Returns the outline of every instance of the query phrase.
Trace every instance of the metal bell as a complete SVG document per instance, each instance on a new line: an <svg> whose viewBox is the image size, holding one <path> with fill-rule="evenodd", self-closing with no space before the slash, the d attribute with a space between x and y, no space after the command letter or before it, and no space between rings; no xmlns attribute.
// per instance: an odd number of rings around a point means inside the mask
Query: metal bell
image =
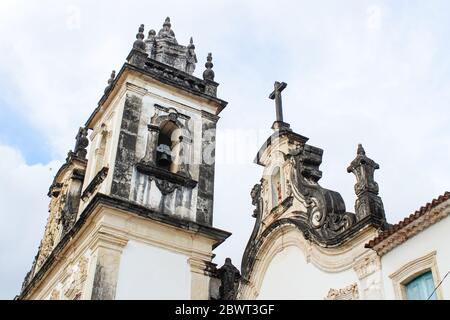
<svg viewBox="0 0 450 320"><path fill-rule="evenodd" d="M158 165L163 166L163 167L166 166L170 165L172 161L171 154L172 153L170 147L167 145L162 144L157 147L157 152L158 158L157 156Z"/></svg>

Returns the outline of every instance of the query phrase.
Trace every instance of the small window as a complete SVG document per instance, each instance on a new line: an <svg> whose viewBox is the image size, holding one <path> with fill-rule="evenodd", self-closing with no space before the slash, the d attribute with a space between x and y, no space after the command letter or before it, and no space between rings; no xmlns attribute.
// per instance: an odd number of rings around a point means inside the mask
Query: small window
<svg viewBox="0 0 450 320"><path fill-rule="evenodd" d="M406 284L405 285L407 297L408 300L426 300L430 297L430 300L437 300L436 293L434 291L434 285L433 276L431 270L415 278Z"/></svg>

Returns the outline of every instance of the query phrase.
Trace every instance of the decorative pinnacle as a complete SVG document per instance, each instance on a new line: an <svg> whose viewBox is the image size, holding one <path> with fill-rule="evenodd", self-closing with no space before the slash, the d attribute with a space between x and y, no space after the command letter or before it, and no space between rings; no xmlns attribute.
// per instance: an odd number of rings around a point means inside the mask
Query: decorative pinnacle
<svg viewBox="0 0 450 320"><path fill-rule="evenodd" d="M195 46L193 42L193 37L190 37L190 42L188 46L188 48L193 49L195 49Z"/></svg>
<svg viewBox="0 0 450 320"><path fill-rule="evenodd" d="M136 40L133 45L133 49L144 51L145 51L145 44L143 40L145 36L144 35L144 24L141 24L136 35Z"/></svg>
<svg viewBox="0 0 450 320"><path fill-rule="evenodd" d="M110 86L113 82L115 78L116 74L115 70L113 70L110 76L110 80L109 78L108 83Z"/></svg>
<svg viewBox="0 0 450 320"><path fill-rule="evenodd" d="M171 17L166 17L165 21L163 25L164 26L169 25L167 26L171 27L170 18Z"/></svg>
<svg viewBox="0 0 450 320"><path fill-rule="evenodd" d="M364 149L362 145L363 144L358 144L357 155L364 155L366 154Z"/></svg>
<svg viewBox="0 0 450 320"><path fill-rule="evenodd" d="M153 39L156 35L156 31L153 29L151 29L148 33L148 38L146 39Z"/></svg>
<svg viewBox="0 0 450 320"><path fill-rule="evenodd" d="M113 83L116 76L116 74L115 70L113 70L107 83L108 83L108 85L105 89L104 91L105 93L112 87L112 83Z"/></svg>
<svg viewBox="0 0 450 320"><path fill-rule="evenodd" d="M209 80L214 81L214 77L215 75L213 70L212 69L213 65L212 60L212 53L208 53L207 60L207 61L205 64L206 70L203 72L203 76L204 80Z"/></svg>

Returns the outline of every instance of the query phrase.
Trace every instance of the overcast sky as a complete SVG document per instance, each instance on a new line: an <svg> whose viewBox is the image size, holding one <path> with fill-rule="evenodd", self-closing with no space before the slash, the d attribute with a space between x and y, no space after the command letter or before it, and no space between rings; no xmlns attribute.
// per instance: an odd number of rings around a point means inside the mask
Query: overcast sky
<svg viewBox="0 0 450 320"><path fill-rule="evenodd" d="M354 159L358 142L363 144L368 155L381 165L376 174L388 221L394 223L450 188L450 2L402 0L390 1L365 0L319 1L123 1L119 4L112 1L48 1L0 0L0 7L0 298L9 299L16 295L36 253L46 223L49 199L46 194L55 173L64 160L68 150L73 148L78 127L83 125L101 97L111 70L119 70L132 46L139 24L159 31L166 16L170 16L178 42L185 45L193 35L199 61L194 75L201 76L208 51L212 52L219 97L230 103L222 113L218 128L214 225L234 234L216 250L218 265L229 255L238 267L253 225L250 189L261 177L262 168L252 162L257 150L268 135L275 116L274 103L267 98L275 80L287 82L288 86L283 95L285 121L297 132L310 138L310 144L324 149L321 186L341 192L349 212L354 210L354 177L346 172L346 167Z"/></svg>

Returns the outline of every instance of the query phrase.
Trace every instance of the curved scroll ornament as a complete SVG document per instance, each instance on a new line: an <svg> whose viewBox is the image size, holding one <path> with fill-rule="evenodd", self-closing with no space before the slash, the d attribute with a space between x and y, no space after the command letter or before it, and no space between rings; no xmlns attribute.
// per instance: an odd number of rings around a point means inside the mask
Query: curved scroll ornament
<svg viewBox="0 0 450 320"><path fill-rule="evenodd" d="M262 214L262 202L261 193L262 183L260 184L255 184L250 194L252 199L252 203L255 207L252 217L256 218L254 227L252 233L245 249L241 264L241 273L243 280L248 280L250 273L253 261L256 248L257 238L261 224Z"/></svg>
<svg viewBox="0 0 450 320"><path fill-rule="evenodd" d="M303 145L289 154L288 158L291 163L290 181L292 182L293 192L305 202L307 208L307 212L296 212L296 218L306 224L307 228L302 230L310 235L311 239L323 245L336 245L342 240L340 235L350 228L356 222L355 215L346 211L345 204L340 194L334 191L326 189L320 186L318 182L322 176L322 172L319 169L322 159L323 150L309 145Z"/></svg>

